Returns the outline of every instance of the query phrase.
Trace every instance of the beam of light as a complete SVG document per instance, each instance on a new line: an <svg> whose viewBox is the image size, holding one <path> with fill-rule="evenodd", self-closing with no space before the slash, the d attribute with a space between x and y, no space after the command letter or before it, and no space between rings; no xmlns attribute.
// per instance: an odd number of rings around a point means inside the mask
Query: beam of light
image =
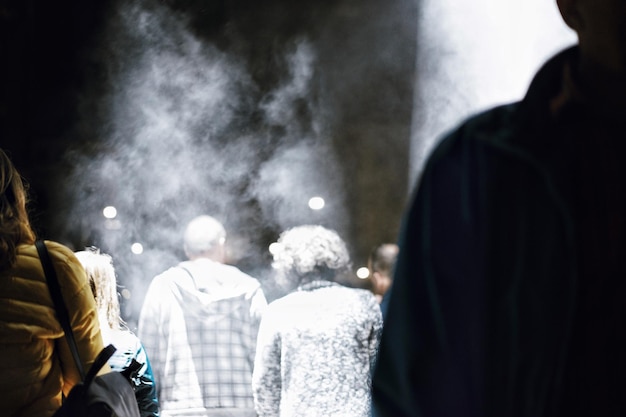
<svg viewBox="0 0 626 417"><path fill-rule="evenodd" d="M547 59L559 50L574 43L576 39L575 33L566 26L559 14L556 2L541 0L527 0L523 2L492 0L477 0L470 2L461 2L454 0L426 0L422 2L417 34L418 50L416 61L417 73L413 114L412 139L410 162L410 189L414 185L429 153L442 135L468 116L496 105L518 100L522 98L534 74Z"/></svg>
<svg viewBox="0 0 626 417"><path fill-rule="evenodd" d="M102 212L104 217L108 219L114 219L117 215L117 209L113 206L106 206L103 210Z"/></svg>
<svg viewBox="0 0 626 417"><path fill-rule="evenodd" d="M366 267L359 267L356 272L356 276L361 279L366 279L370 276L370 272L368 268Z"/></svg>
<svg viewBox="0 0 626 417"><path fill-rule="evenodd" d="M325 205L325 201L322 197L316 196L311 198L310 197L308 204L310 209L315 210L319 210L323 209Z"/></svg>

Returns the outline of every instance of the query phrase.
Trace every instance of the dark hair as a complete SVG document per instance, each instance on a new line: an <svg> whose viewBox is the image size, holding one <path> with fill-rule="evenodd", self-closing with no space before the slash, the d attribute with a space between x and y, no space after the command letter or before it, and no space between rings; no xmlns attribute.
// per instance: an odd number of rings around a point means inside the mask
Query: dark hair
<svg viewBox="0 0 626 417"><path fill-rule="evenodd" d="M369 256L369 260L371 272L377 271L390 276L395 266L396 260L398 253L398 245L391 243L383 243L373 248Z"/></svg>
<svg viewBox="0 0 626 417"><path fill-rule="evenodd" d="M15 263L17 247L20 244L34 244L35 236L31 227L26 208L27 196L26 189L21 177L4 151L0 148L0 269L5 269L11 266Z"/></svg>

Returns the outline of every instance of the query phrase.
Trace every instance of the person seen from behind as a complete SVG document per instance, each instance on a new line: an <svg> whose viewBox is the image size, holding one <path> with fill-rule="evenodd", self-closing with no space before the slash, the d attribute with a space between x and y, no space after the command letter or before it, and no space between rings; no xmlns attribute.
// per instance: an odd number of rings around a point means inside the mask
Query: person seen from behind
<svg viewBox="0 0 626 417"><path fill-rule="evenodd" d="M500 106L468 119L442 140L430 156L401 230L400 249L373 384L374 416L513 417L626 416L626 402L626 142L626 3L622 0L556 0L562 19L578 34L578 43L554 55L537 73L522 101Z"/></svg>
<svg viewBox="0 0 626 417"><path fill-rule="evenodd" d="M258 326L267 302L259 281L233 266L226 264L226 231L219 221L207 214L191 219L184 232L184 250L188 259L156 276L150 284L139 316L138 333L150 357L158 386L162 417L183 416L218 416L255 417L251 382Z"/></svg>
<svg viewBox="0 0 626 417"><path fill-rule="evenodd" d="M393 280L393 274L399 249L398 245L391 243L382 243L373 248L368 258L368 267L370 271L370 278L372 285L372 290L381 306L384 315L387 299L386 295L391 287Z"/></svg>
<svg viewBox="0 0 626 417"><path fill-rule="evenodd" d="M67 396L74 385L80 382L80 376L57 316L38 254L34 244L36 237L31 227L26 207L27 195L22 179L5 152L0 149L0 390L0 408L3 416L16 417L50 417L61 406L63 395ZM72 330L76 341L83 368L87 371L104 347L95 302L84 270L70 249L54 241L45 241L52 262L58 276L62 295L67 306ZM109 372L110 368L106 365L99 373Z"/></svg>
<svg viewBox="0 0 626 417"><path fill-rule="evenodd" d="M155 382L149 359L141 342L134 333L130 331L121 317L117 286L116 274L111 256L100 252L98 248L92 247L83 251L79 251L75 253L85 270L96 302L103 338L106 345L111 344L117 349L108 362L112 370L120 372L128 368L135 359L142 367L132 376L131 381L142 417L159 417L159 407Z"/></svg>
<svg viewBox="0 0 626 417"><path fill-rule="evenodd" d="M350 258L346 245L335 231L316 225L305 225L292 228L282 233L272 251L276 277L290 293L270 303L262 319L259 331L253 378L255 407L259 417L278 416L297 416L301 417L334 416L370 417L370 378L382 325L380 307L371 291L346 287L335 282L344 274L349 272Z"/></svg>

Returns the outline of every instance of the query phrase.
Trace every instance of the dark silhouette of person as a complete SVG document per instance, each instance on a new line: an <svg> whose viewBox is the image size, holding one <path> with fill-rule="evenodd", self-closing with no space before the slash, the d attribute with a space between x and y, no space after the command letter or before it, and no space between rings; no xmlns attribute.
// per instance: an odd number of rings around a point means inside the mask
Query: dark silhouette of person
<svg viewBox="0 0 626 417"><path fill-rule="evenodd" d="M552 57L538 72L521 102L500 106L469 118L443 139L429 157L399 236L400 249L372 386L375 416L503 416L625 416L626 408L626 165L623 160L626 150L626 3L621 0L556 0L563 19L578 34L578 43Z"/></svg>

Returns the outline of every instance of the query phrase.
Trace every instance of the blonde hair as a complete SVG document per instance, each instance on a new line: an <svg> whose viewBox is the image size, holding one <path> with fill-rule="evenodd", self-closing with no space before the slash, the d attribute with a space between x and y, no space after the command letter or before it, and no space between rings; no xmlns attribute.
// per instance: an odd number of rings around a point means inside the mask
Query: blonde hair
<svg viewBox="0 0 626 417"><path fill-rule="evenodd" d="M82 265L89 280L90 285L96 301L97 308L101 317L106 318L106 323L110 329L120 329L125 328L125 324L120 315L120 308L117 289L116 275L111 256L100 252L99 248L91 247L83 251L75 252L76 256Z"/></svg>

